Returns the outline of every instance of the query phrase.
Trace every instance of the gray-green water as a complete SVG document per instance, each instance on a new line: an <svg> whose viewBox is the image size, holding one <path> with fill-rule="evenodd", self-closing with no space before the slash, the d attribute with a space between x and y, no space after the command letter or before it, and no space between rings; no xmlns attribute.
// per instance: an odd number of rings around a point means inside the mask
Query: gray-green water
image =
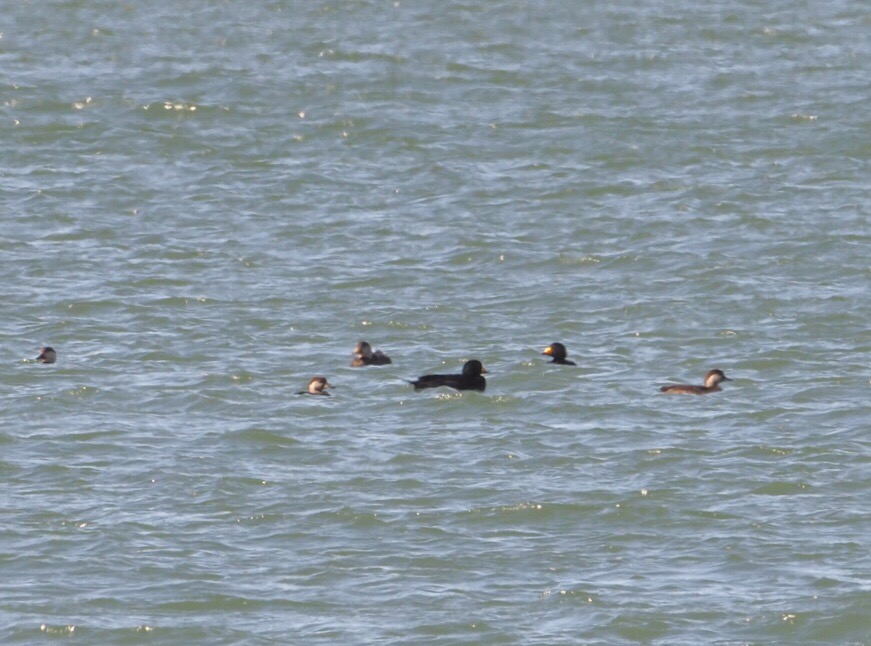
<svg viewBox="0 0 871 646"><path fill-rule="evenodd" d="M57 641L136 644L396 643L482 644L871 643L871 508L869 243L871 19L861 2L406 2L154 2L6 2L0 27L2 170L0 261L0 641L5 644ZM404 379L456 369L473 356L490 368L487 393L413 392ZM703 398L661 396L660 383L699 380L713 366L733 377L722 392ZM388 368L351 369L350 352L361 338L393 355ZM564 341L578 368L549 366L539 352L551 341ZM294 396L318 372L337 385L330 399ZM46 343L60 352L55 366L29 362Z"/></svg>

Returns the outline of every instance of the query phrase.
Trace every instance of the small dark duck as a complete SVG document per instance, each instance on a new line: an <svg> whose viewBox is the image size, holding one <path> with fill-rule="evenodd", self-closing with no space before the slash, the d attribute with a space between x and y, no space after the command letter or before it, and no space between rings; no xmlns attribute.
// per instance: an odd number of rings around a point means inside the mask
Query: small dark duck
<svg viewBox="0 0 871 646"><path fill-rule="evenodd" d="M51 364L55 363L57 359L57 354L55 350L51 347L42 347L39 356L34 360L41 363Z"/></svg>
<svg viewBox="0 0 871 646"><path fill-rule="evenodd" d="M552 343L543 350L542 354L553 357L551 363L574 366L578 365L574 362L566 359L567 353L565 346L560 343L556 342Z"/></svg>
<svg viewBox="0 0 871 646"><path fill-rule="evenodd" d="M359 367L373 365L386 365L392 363L391 358L378 349L373 352L371 345L366 341L360 341L355 348L354 353L354 358L351 363L351 367Z"/></svg>
<svg viewBox="0 0 871 646"><path fill-rule="evenodd" d="M467 390L485 391L486 381L482 374L488 373L479 360L469 360L464 365L461 374L451 374L447 375L441 374L425 375L410 383L414 386L415 391L431 388L446 386L462 391Z"/></svg>
<svg viewBox="0 0 871 646"><path fill-rule="evenodd" d="M672 394L689 394L702 395L722 390L718 385L722 382L731 380L720 369L713 369L706 373L703 385L675 384L660 387L661 392Z"/></svg>
<svg viewBox="0 0 871 646"><path fill-rule="evenodd" d="M334 387L330 384L329 384L326 378L322 376L315 376L309 381L307 390L297 392L298 395L313 395L330 396L330 393L324 391L327 389Z"/></svg>

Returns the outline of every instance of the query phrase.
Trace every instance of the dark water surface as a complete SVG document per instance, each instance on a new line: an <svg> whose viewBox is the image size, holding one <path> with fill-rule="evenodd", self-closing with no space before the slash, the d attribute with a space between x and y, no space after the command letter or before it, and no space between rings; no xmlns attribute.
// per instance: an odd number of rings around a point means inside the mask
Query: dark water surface
<svg viewBox="0 0 871 646"><path fill-rule="evenodd" d="M871 644L871 508L869 243L871 22L862 2L458 2L104 2L9 2L0 31L2 166L0 395L0 641L144 644L389 643L393 644ZM489 369L487 393L414 392L405 381L427 372L456 372L468 358L479 358ZM668 397L657 386L672 380L698 383L715 366L734 378L708 397ZM350 352L361 338L394 357L391 366L350 369ZM565 342L577 368L549 365L539 352L551 341ZM332 398L296 397L314 373L336 384ZM59 350L57 365L32 363L43 344Z"/></svg>

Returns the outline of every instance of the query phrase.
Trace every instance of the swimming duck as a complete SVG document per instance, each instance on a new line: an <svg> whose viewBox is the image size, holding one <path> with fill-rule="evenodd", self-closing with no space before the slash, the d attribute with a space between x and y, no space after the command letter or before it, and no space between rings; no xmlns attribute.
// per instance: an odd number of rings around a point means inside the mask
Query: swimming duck
<svg viewBox="0 0 871 646"><path fill-rule="evenodd" d="M672 394L692 394L701 395L722 390L719 386L721 382L731 380L720 369L714 369L706 373L703 385L676 384L663 386L660 388L661 392Z"/></svg>
<svg viewBox="0 0 871 646"><path fill-rule="evenodd" d="M370 344L365 341L360 341L355 348L354 353L354 358L351 363L351 367L358 367L370 365L386 365L392 363L391 358L379 350L373 351Z"/></svg>
<svg viewBox="0 0 871 646"><path fill-rule="evenodd" d="M479 360L469 360L464 365L461 374L453 374L447 375L441 374L425 375L410 383L414 386L415 391L431 388L446 386L459 390L475 390L483 392L486 387L486 381L482 374L488 373Z"/></svg>
<svg viewBox="0 0 871 646"><path fill-rule="evenodd" d="M565 346L560 343L556 342L551 344L543 350L542 354L554 357L551 363L556 363L556 364L576 366L577 364L574 362L566 359L567 353Z"/></svg>
<svg viewBox="0 0 871 646"><path fill-rule="evenodd" d="M55 350L51 347L42 347L39 356L34 360L41 363L51 364L56 362L57 358L57 354Z"/></svg>
<svg viewBox="0 0 871 646"><path fill-rule="evenodd" d="M330 384L329 384L326 378L322 376L315 376L309 381L307 390L298 392L295 394L302 395L308 394L313 395L331 396L330 394L324 390L334 387Z"/></svg>

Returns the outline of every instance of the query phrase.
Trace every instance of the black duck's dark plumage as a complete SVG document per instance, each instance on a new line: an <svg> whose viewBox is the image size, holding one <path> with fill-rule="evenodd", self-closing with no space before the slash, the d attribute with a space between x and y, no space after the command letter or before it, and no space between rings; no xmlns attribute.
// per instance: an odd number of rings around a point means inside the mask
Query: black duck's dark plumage
<svg viewBox="0 0 871 646"><path fill-rule="evenodd" d="M416 391L424 389L445 386L460 390L468 390L485 391L486 381L482 374L488 373L479 360L470 360L465 363L461 374L438 374L421 376L416 381L410 382Z"/></svg>
<svg viewBox="0 0 871 646"><path fill-rule="evenodd" d="M552 363L564 365L576 366L577 364L574 362L566 359L567 353L565 346L560 343L556 342L551 344L543 350L542 354L548 355L553 357Z"/></svg>
<svg viewBox="0 0 871 646"><path fill-rule="evenodd" d="M34 360L41 363L51 364L56 362L57 358L57 354L55 350L51 347L42 347L39 356Z"/></svg>

